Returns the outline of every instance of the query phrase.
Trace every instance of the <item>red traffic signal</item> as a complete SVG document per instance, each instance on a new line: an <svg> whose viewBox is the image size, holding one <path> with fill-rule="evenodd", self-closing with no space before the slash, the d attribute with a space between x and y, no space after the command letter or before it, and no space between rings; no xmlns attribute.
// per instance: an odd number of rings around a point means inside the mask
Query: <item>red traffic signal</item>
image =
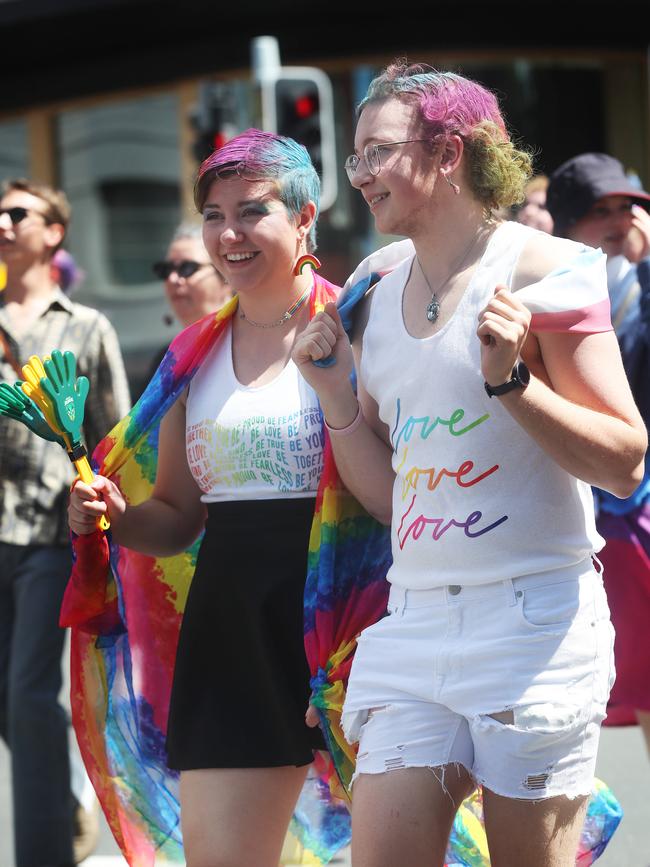
<svg viewBox="0 0 650 867"><path fill-rule="evenodd" d="M279 78L275 83L275 106L277 133L292 138L305 146L318 173L322 176L322 141L320 103L318 87L316 82L310 79L290 78Z"/></svg>
<svg viewBox="0 0 650 867"><path fill-rule="evenodd" d="M300 118L306 118L311 116L319 110L318 100L312 95L304 95L297 98L294 105L295 114Z"/></svg>
<svg viewBox="0 0 650 867"><path fill-rule="evenodd" d="M331 82L323 71L312 67L280 67L271 74L261 77L262 114L263 128L294 139L305 146L321 179L321 212L333 205L337 194L337 167L333 94Z"/></svg>
<svg viewBox="0 0 650 867"><path fill-rule="evenodd" d="M201 164L215 150L220 149L235 133L235 127L228 121L232 114L232 96L223 84L216 84L202 86L198 103L192 110L189 116L190 121L195 131L192 147L192 151L196 160Z"/></svg>

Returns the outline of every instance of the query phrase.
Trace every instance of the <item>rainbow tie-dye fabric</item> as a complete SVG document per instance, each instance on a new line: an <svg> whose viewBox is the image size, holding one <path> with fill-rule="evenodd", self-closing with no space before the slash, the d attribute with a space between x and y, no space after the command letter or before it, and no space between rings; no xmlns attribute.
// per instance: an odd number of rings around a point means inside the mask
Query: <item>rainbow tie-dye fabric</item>
<svg viewBox="0 0 650 867"><path fill-rule="evenodd" d="M184 860L179 817L178 775L166 767L165 747L168 707L180 624L199 545L173 558L154 558L114 545L109 534L96 533L73 539L75 560L63 605L61 623L72 627L71 686L73 721L84 760L110 826L127 861L134 867ZM389 531L373 520L340 484L328 442L310 540L305 639L311 653L313 673L323 688L329 683L342 694L342 685L333 680L348 670L356 634L385 611L387 587L384 577L390 562ZM218 313L190 326L177 337L139 402L97 448L92 458L98 472L113 479L133 505L149 497L155 480L158 427L161 419L181 393L227 325L238 304L234 299ZM303 790L292 828L307 847L325 862L350 839L349 813L343 789L336 794L336 774L328 754L320 754ZM339 290L315 274L311 303L311 316L336 297ZM331 702L329 689L319 691ZM343 668L332 666L335 657Z"/></svg>
<svg viewBox="0 0 650 867"><path fill-rule="evenodd" d="M75 559L62 610L61 623L72 627L71 660L71 697L73 721L86 767L118 845L131 867L183 862L177 773L166 768L165 743L168 708L179 629L199 543L176 557L154 558L121 547L99 531L73 540ZM294 815L292 829L306 848L325 863L350 840L349 789L356 752L343 739L339 720L357 635L385 612L388 587L385 578L390 562L390 531L373 520L340 483L326 436L325 460L310 538L305 598L305 645L312 674L313 700L319 711L330 753L317 753ZM185 388L215 342L219 340L238 304L235 298L217 314L201 320L182 332L173 342L158 371L131 413L98 445L93 457L97 471L116 482L132 505L149 497L155 478L159 421ZM489 864L481 820L479 794L464 803L455 822L447 862L475 867ZM620 819L620 808L609 790L598 782L592 797L581 843L580 865L590 865L604 848ZM373 269L349 286L339 301L342 317L349 326L353 307L373 282L398 263L388 256L383 268ZM311 316L336 297L337 289L315 274L311 303Z"/></svg>

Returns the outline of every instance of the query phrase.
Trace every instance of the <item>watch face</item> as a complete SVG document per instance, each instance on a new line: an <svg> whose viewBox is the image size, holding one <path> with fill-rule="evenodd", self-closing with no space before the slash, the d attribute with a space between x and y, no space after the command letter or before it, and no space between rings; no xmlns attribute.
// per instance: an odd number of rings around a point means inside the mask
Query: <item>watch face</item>
<svg viewBox="0 0 650 867"><path fill-rule="evenodd" d="M530 372L526 365L522 362L518 362L515 369L516 371L516 377L524 388L529 384L530 380Z"/></svg>

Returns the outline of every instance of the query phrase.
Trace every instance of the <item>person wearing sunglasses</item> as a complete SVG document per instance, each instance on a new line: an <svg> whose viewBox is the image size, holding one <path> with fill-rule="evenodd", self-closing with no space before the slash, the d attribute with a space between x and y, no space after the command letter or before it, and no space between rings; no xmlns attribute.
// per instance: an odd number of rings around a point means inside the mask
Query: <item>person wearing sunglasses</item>
<svg viewBox="0 0 650 867"><path fill-rule="evenodd" d="M232 296L231 286L209 260L202 239L202 228L200 224L186 222L178 226L170 242L165 258L152 264L152 273L164 282L165 294L173 315L167 314L163 317L166 324L171 326L176 320L183 329L205 316L220 309ZM157 351L149 367L145 383L154 375L168 348L167 344Z"/></svg>
<svg viewBox="0 0 650 867"><path fill-rule="evenodd" d="M372 82L358 110L354 153L345 164L349 179L365 200L379 232L407 237L368 257L343 288L375 284L366 301L366 327L352 347L331 304L300 335L292 356L319 396L342 480L374 516L392 525L392 559L388 615L360 633L341 721L349 744L358 744L352 815L352 861L355 867L392 867L396 864L442 866L455 812L466 795L480 785L488 844L492 864L561 867L574 865L594 772L599 732L613 678L613 636L597 553L604 544L595 527L591 483L625 498L641 480L648 436L627 384L609 314L604 256L589 248L492 215L522 200L531 167L529 156L511 142L495 96L477 83L457 74L396 61ZM354 357L359 378L356 396L345 375ZM319 367L311 363L332 357L336 363Z"/></svg>
<svg viewBox="0 0 650 867"><path fill-rule="evenodd" d="M215 278L215 268L237 295L216 317L223 330L183 392L161 420L156 483L150 499L131 507L113 480L101 476L91 485L77 484L70 498L69 525L82 538L93 534L97 515L109 513L113 544L163 558L183 551L205 531L197 557L195 548L186 561L196 562L178 642L166 735L166 760L180 775L180 798L184 851L187 864L278 865L286 830L316 750L325 746L320 731L305 725L310 677L303 644L303 597L310 531L323 459L322 419L317 399L290 359L291 348L309 320L318 297L336 298L338 290L305 264L314 262L320 182L305 148L291 139L249 129L215 151L200 167L194 199L201 216L204 251L185 239L172 241L166 261L155 267L171 288ZM163 386L181 365L176 349L185 338L193 348L205 344L207 332L215 327L214 316L195 323L172 343L169 355L140 401L144 408L164 401ZM147 736L150 752L157 749L152 727Z"/></svg>
<svg viewBox="0 0 650 867"><path fill-rule="evenodd" d="M218 310L233 295L228 282L210 261L202 241L200 224L183 223L179 226L172 237L165 259L153 264L152 269L155 276L164 282L166 296L175 317L182 327L186 327L211 312Z"/></svg>
<svg viewBox="0 0 650 867"><path fill-rule="evenodd" d="M0 734L11 752L15 867L68 866L86 857L96 841L99 829L92 798L86 799L82 783L73 800L69 756L67 711L57 702L62 683L61 665L65 633L58 625L59 610L72 561L66 517L68 488L76 473L65 451L29 432L22 424L2 416L0 424ZM62 247L71 214L65 193L21 178L5 182L0 197L0 256L6 268L7 284L0 296L0 379L11 384L22 378L21 368L33 354L43 357L54 349L71 350L77 358L78 373L90 378L91 387L85 409L83 432L88 449L92 449L130 406L128 385L117 336L104 314L71 301L58 280ZM73 770L78 757L72 752Z"/></svg>

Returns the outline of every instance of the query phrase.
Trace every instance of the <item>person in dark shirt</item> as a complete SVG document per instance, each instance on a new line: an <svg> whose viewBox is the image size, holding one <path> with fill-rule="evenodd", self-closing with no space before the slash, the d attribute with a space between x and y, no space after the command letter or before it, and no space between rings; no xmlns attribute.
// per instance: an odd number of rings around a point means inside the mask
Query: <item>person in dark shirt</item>
<svg viewBox="0 0 650 867"><path fill-rule="evenodd" d="M650 194L639 188L627 177L620 162L609 155L598 153L584 153L566 162L551 175L546 203L555 221L555 234L601 248L607 255L608 286L612 311L612 319L632 393L646 425L650 424L650 214ZM640 724L650 752L650 643L647 637L647 625L650 620L650 464L646 455L645 473L642 482L630 497L621 500L604 491L594 490L599 511L598 530L608 542L599 556L604 564L604 581L616 633L615 660L617 675L608 706L608 724Z"/></svg>

